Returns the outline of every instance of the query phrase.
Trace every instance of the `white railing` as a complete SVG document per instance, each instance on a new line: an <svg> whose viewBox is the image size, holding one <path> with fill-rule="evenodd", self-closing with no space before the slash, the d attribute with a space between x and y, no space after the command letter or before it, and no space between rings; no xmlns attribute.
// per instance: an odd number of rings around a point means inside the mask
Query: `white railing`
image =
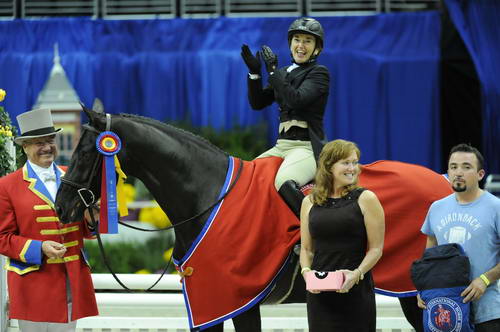
<svg viewBox="0 0 500 332"><path fill-rule="evenodd" d="M4 267L6 263L6 258L0 254L0 269L1 267L0 276L0 299L1 303L0 322L0 331L5 331L7 327L8 321L5 308L6 308L7 299L6 278L6 270L2 267ZM5 148L10 156L10 164L12 172L15 168L16 158L16 150L12 139L7 139L5 142Z"/></svg>
<svg viewBox="0 0 500 332"><path fill-rule="evenodd" d="M133 293L117 292L123 288L108 274L93 274L92 276L97 293L96 294L100 315L79 320L77 324L78 331L84 332L105 331L136 331L189 332L188 323L178 275L165 275L154 289L162 291L162 293ZM268 332L278 331L283 332L307 332L307 318L305 304L283 304L281 305L265 305L261 307L262 323L263 331ZM389 297L377 295L377 332L390 332L394 331L407 332L414 331L405 319L400 309L398 299ZM131 289L145 289L157 281L158 275L118 274L120 280ZM8 331L17 331L17 321L11 320ZM225 326L225 331L235 331L231 321L226 321Z"/></svg>

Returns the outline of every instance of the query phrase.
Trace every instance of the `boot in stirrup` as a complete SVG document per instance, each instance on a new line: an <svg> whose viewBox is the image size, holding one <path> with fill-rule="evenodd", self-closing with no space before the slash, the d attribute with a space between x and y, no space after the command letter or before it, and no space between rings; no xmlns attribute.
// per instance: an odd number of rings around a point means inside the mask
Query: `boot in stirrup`
<svg viewBox="0 0 500 332"><path fill-rule="evenodd" d="M296 216L300 219L300 210L303 198L305 197L296 182L292 180L288 180L282 184L278 192L282 197L286 203Z"/></svg>

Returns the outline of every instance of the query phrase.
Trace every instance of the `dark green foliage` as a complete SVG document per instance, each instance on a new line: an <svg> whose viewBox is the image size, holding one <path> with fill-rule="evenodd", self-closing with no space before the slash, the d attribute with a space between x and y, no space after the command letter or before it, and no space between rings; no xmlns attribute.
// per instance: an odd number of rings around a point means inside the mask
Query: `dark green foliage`
<svg viewBox="0 0 500 332"><path fill-rule="evenodd" d="M8 114L1 105L0 107L0 172L0 177L5 175L9 173L22 166L26 161L26 157L22 151L21 147L15 144L14 145L16 149L16 166L14 167L11 166L12 159L9 154L6 148L6 141L12 139L16 136L17 132L17 127L12 126L10 118ZM7 135L7 132L10 132L10 135Z"/></svg>
<svg viewBox="0 0 500 332"><path fill-rule="evenodd" d="M168 231L162 231L155 236L142 243L140 242L116 242L104 243L105 252L112 269L116 273L134 273L140 270L146 269L153 273L162 272L167 263L164 259L164 252L173 247L174 242L173 237L173 233ZM102 259L97 240L85 240L85 249L92 268L92 273L109 273ZM169 273L175 270L172 262L167 272ZM102 238L108 236L104 234Z"/></svg>
<svg viewBox="0 0 500 332"><path fill-rule="evenodd" d="M237 126L229 131L220 130L218 131L210 127L196 128L186 122L179 122L177 123L169 123L175 126L191 132L203 137L232 156L240 158L244 160L251 160L253 159L268 149L267 136L267 125L265 124L256 125L243 128Z"/></svg>

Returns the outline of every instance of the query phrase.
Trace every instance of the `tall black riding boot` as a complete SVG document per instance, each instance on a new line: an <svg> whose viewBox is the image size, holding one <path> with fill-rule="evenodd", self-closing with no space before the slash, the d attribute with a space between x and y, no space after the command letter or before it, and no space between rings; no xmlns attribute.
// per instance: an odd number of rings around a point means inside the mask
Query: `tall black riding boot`
<svg viewBox="0 0 500 332"><path fill-rule="evenodd" d="M300 220L300 210L303 198L305 197L296 182L292 180L288 180L282 184L278 192L282 197L289 207Z"/></svg>

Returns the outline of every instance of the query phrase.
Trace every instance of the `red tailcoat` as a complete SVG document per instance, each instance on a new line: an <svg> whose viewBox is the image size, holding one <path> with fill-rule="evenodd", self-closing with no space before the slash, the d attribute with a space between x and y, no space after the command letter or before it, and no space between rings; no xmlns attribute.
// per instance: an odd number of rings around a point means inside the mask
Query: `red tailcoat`
<svg viewBox="0 0 500 332"><path fill-rule="evenodd" d="M98 314L94 291L89 267L83 252L83 238L92 236L83 222L61 224L55 212L53 200L42 182L27 163L24 167L0 179L0 254L9 257L6 265L10 306L10 318L34 321L63 323L68 321L68 311L66 285L67 277L71 288L72 304L71 320L77 319ZM67 251L64 257L59 259L49 259L41 252L41 243L46 240L50 240L65 244ZM64 174L63 168L55 167L57 185L60 185L60 176Z"/></svg>

